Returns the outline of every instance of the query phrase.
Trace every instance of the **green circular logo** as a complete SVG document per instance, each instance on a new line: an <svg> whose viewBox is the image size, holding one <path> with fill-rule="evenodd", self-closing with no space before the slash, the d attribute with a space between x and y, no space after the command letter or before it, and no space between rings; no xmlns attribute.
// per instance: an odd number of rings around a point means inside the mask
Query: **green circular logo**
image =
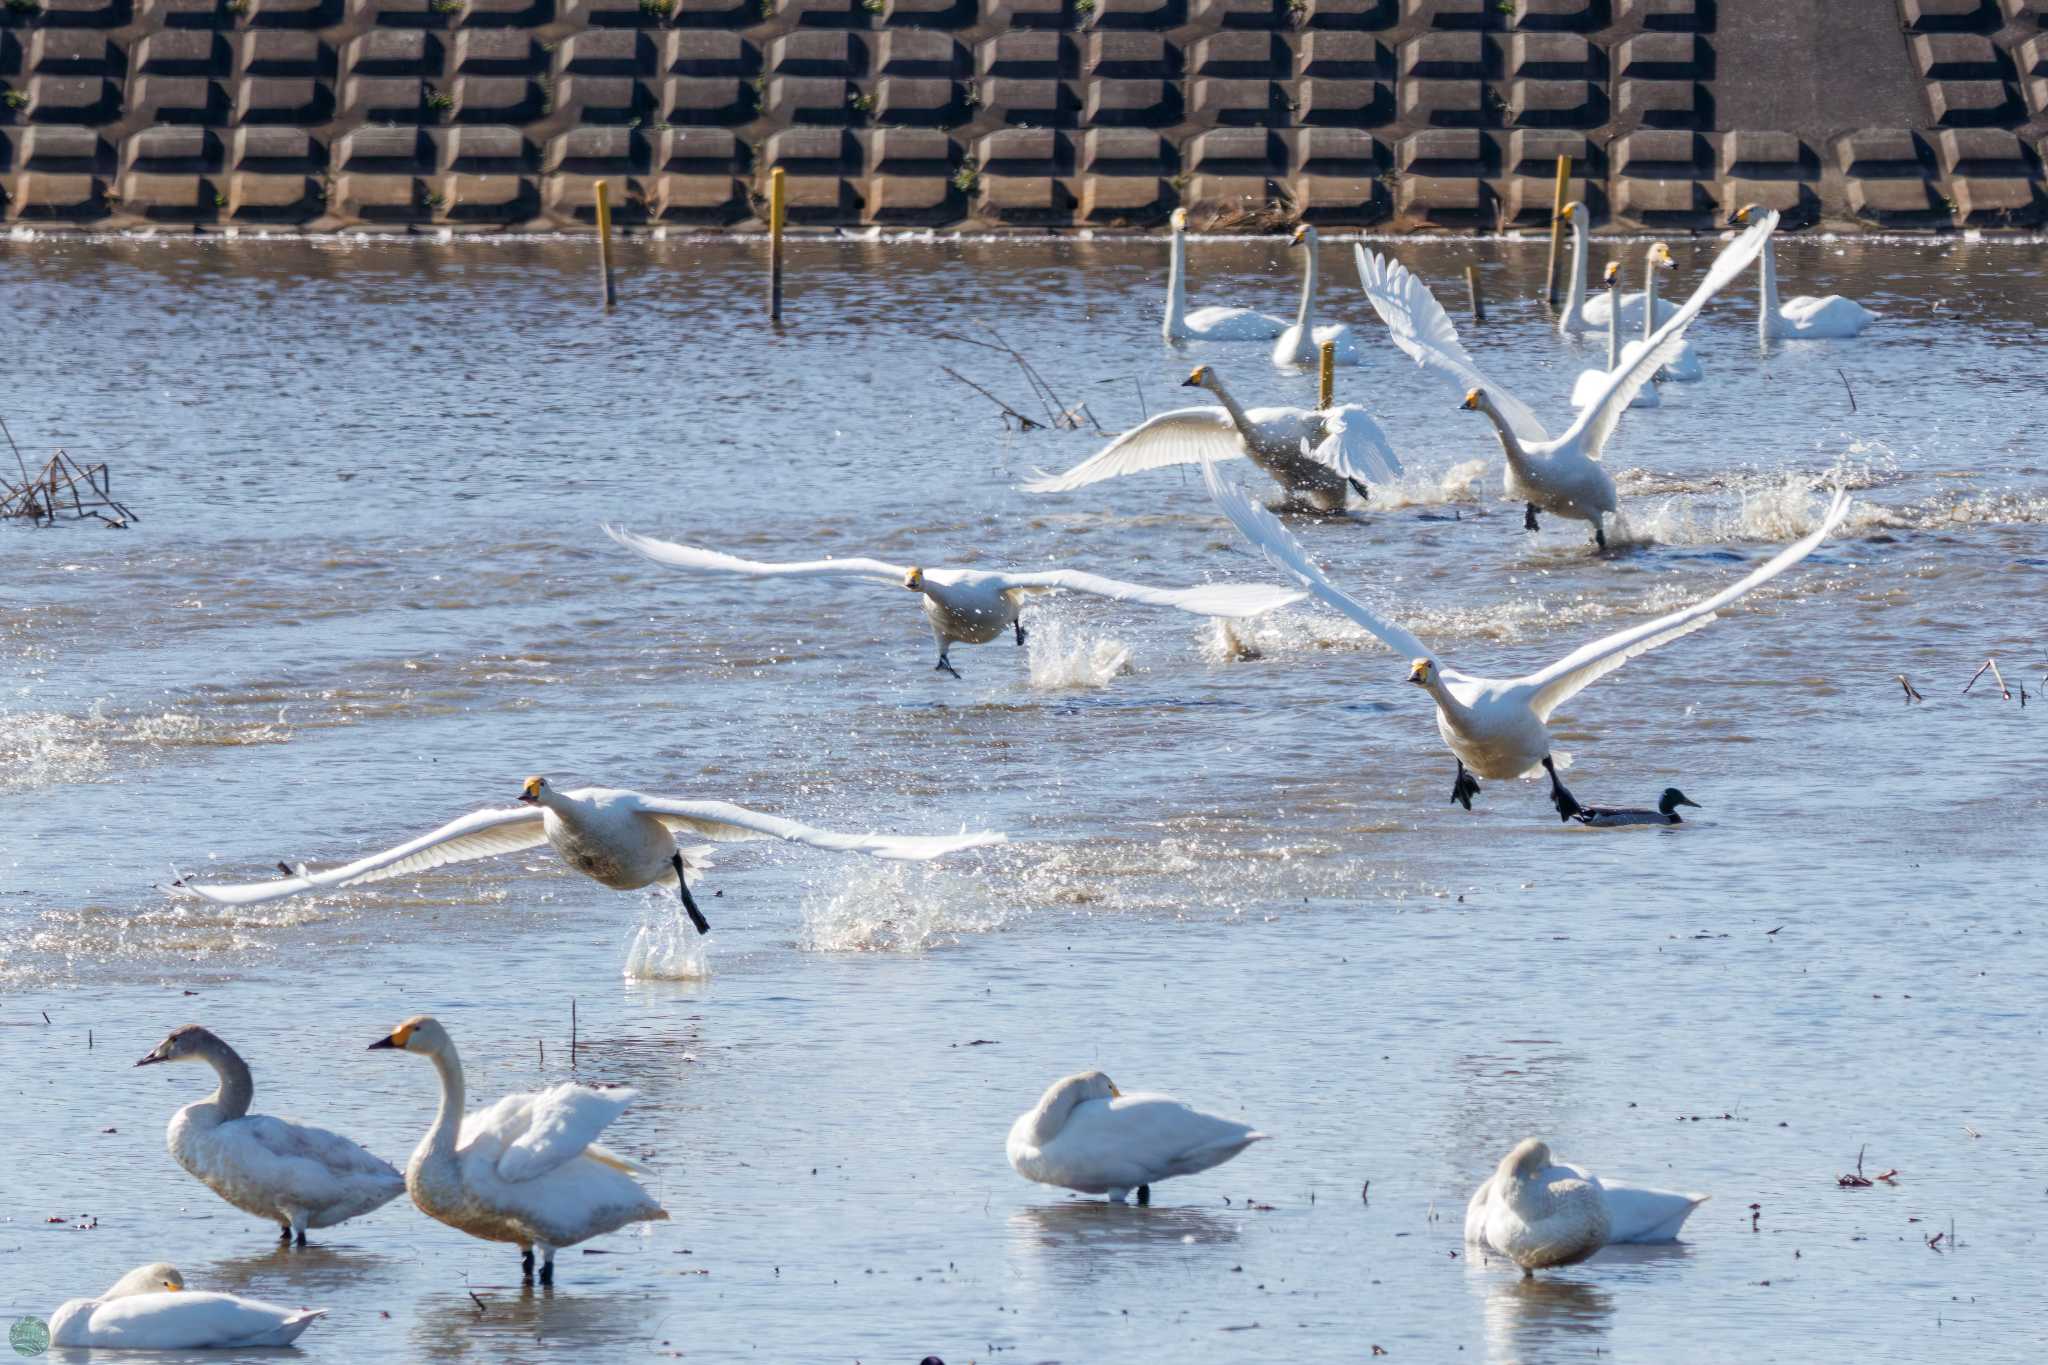
<svg viewBox="0 0 2048 1365"><path fill-rule="evenodd" d="M13 1323L9 1333L9 1341L15 1351L22 1356L39 1355L47 1351L51 1343L50 1333L44 1322L35 1318L24 1317Z"/></svg>

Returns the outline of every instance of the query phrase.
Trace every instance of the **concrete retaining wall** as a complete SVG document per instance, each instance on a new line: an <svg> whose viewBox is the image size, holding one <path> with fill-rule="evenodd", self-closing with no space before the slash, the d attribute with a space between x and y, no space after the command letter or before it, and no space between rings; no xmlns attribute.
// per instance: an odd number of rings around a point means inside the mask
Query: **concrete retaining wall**
<svg viewBox="0 0 2048 1365"><path fill-rule="evenodd" d="M609 179L621 223L723 226L755 222L769 169L785 168L794 223L1147 227L1175 206L1261 220L1489 230L1548 218L1555 156L1575 157L1574 190L1603 222L1676 229L1707 226L1744 201L1783 209L1788 223L1928 228L2035 224L2043 207L2040 151L2048 117L2048 0L4 0L0 22L0 210L11 221L56 225L560 227L592 222L594 181Z"/></svg>

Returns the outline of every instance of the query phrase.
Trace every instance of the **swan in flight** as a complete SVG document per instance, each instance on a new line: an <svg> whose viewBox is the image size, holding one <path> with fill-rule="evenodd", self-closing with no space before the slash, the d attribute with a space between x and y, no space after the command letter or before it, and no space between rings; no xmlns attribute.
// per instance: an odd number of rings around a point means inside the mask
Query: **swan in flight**
<svg viewBox="0 0 2048 1365"><path fill-rule="evenodd" d="M1607 362L1605 368L1591 368L1581 371L1574 384L1570 401L1574 408L1583 408L1595 401L1603 391L1607 376L1620 367L1621 355L1617 328L1611 321L1607 328ZM1643 387L1629 402L1630 409L1658 407L1661 401L1654 382ZM1604 282L1607 297L1611 299L1618 293L1620 265L1611 261L1605 268Z"/></svg>
<svg viewBox="0 0 2048 1365"><path fill-rule="evenodd" d="M1506 458L1504 484L1508 497L1526 504L1524 528L1537 530L1539 510L1592 523L1598 547L1606 548L1604 518L1618 510L1617 489L1598 458L1623 412L1661 366L1676 357L1685 330L1711 297L1735 278L1762 249L1778 219L1773 212L1724 248L1692 295L1631 359L1628 352L1560 437L1551 438L1528 406L1482 376L1458 339L1454 326L1425 285L1398 263L1356 248L1361 283L1396 344L1426 369L1465 392L1462 407L1481 412L1494 424Z"/></svg>
<svg viewBox="0 0 2048 1365"><path fill-rule="evenodd" d="M1481 777L1505 779L1544 770L1550 775L1552 801L1564 821L1583 810L1556 775L1547 723L1554 712L1587 686L1632 659L1703 627L1723 608L1805 559L1841 522L1848 508L1847 493L1838 489L1819 527L1734 584L1689 606L1592 641L1539 671L1514 679L1488 679L1439 666L1438 656L1406 628L1383 620L1333 584L1280 522L1219 476L1214 467L1204 467L1204 477L1211 496L1234 525L1279 570L1411 662L1408 681L1427 690L1436 705L1439 734L1459 763L1451 797L1469 810Z"/></svg>
<svg viewBox="0 0 2048 1365"><path fill-rule="evenodd" d="M1536 1270L1567 1266L1587 1260L1608 1245L1613 1221L1597 1178L1553 1165L1548 1145L1533 1138L1521 1141L1502 1161L1467 1206L1466 1237L1514 1261L1531 1278Z"/></svg>
<svg viewBox="0 0 2048 1365"><path fill-rule="evenodd" d="M1779 298L1774 248L1767 242L1761 257L1760 272L1761 299L1760 330L1762 339L1842 339L1854 337L1879 317L1857 302L1838 294L1822 297L1800 296L1781 302ZM1731 215L1730 225L1744 225L1762 216L1761 206L1747 205Z"/></svg>
<svg viewBox="0 0 2048 1365"><path fill-rule="evenodd" d="M1588 267L1587 210L1582 202L1567 203L1559 217L1570 226L1573 238L1572 260L1568 276L1567 292L1559 315L1558 330L1564 333L1576 333L1606 326L1615 316L1615 303L1605 295L1588 297ZM1677 310L1677 306L1667 300L1656 299L1652 289L1641 293L1623 295L1619 303L1621 324L1625 330L1638 327L1648 315L1661 327ZM1645 297L1652 299L1652 307L1646 316L1644 305Z"/></svg>
<svg viewBox="0 0 2048 1365"><path fill-rule="evenodd" d="M342 866L317 873L303 870L275 881L232 885L200 885L181 879L172 886L220 904L249 904L413 874L449 864L550 845L573 869L614 890L635 890L675 876L683 906L701 935L710 927L689 892L690 875L709 866L707 847L678 848L677 833L719 842L777 838L835 852L855 852L895 860L926 860L963 849L1005 842L1003 833L979 833L944 836L849 835L816 828L721 801L686 800L604 788L556 789L537 776L526 779L517 807L485 809L460 817L428 834Z"/></svg>
<svg viewBox="0 0 2048 1365"><path fill-rule="evenodd" d="M1283 367L1318 365L1320 348L1325 342L1334 344L1334 364L1352 366L1362 362L1362 349L1353 330L1346 324L1313 325L1312 316L1318 283L1319 241L1314 228L1306 224L1297 226L1289 244L1304 251L1304 273L1301 294L1295 322L1280 333L1272 352L1273 364Z"/></svg>
<svg viewBox="0 0 2048 1365"><path fill-rule="evenodd" d="M330 1227L376 1209L404 1192L404 1181L398 1170L345 1137L300 1123L249 1113L253 1092L252 1072L234 1049L203 1026L188 1025L175 1030L135 1066L188 1062L211 1066L219 1081L214 1094L179 1109L168 1125L165 1145L178 1164L234 1207L280 1225L282 1238L306 1245L306 1229Z"/></svg>
<svg viewBox="0 0 2048 1365"><path fill-rule="evenodd" d="M1579 1181L1598 1190L1609 1219L1605 1245L1674 1243L1686 1219L1711 1196L1662 1190L1600 1179L1582 1167L1552 1159L1545 1144L1533 1143L1543 1149L1543 1164L1524 1179L1539 1187L1563 1180ZM1464 1227L1465 1240L1482 1244L1502 1255L1512 1255L1505 1248L1492 1242L1486 1233L1498 1203L1505 1203L1512 1192L1499 1170L1481 1183L1469 1201ZM1533 1141L1518 1145L1517 1152L1532 1145Z"/></svg>
<svg viewBox="0 0 2048 1365"><path fill-rule="evenodd" d="M631 1177L645 1170L595 1141L638 1094L627 1088L597 1089L567 1082L535 1093L515 1093L465 1117L465 1075L452 1038L435 1018L417 1015L368 1047L407 1051L431 1059L441 1080L441 1100L434 1122L409 1161L404 1180L415 1203L428 1216L482 1240L513 1243L521 1248L524 1277L534 1277L536 1248L540 1253L539 1282L552 1284L555 1251L638 1222L665 1220L670 1214Z"/></svg>
<svg viewBox="0 0 2048 1365"><path fill-rule="evenodd" d="M1320 410L1285 407L1242 408L1224 387L1212 366L1200 365L1181 387L1202 387L1216 396L1222 406L1179 409L1160 414L1121 434L1105 448L1062 474L1041 476L1021 486L1032 493L1064 492L1115 477L1167 466L1248 457L1286 490L1322 512L1342 510L1349 488L1368 498L1367 479L1392 480L1403 468L1381 430L1362 406L1346 405Z"/></svg>
<svg viewBox="0 0 2048 1365"><path fill-rule="evenodd" d="M1280 335L1288 326L1283 320L1238 307L1210 306L1188 311L1186 299L1186 209L1177 207L1170 216L1171 241L1167 307L1162 329L1165 340L1268 341Z"/></svg>
<svg viewBox="0 0 2048 1365"><path fill-rule="evenodd" d="M1242 1123L1201 1111L1161 1094L1122 1094L1103 1072L1091 1071L1065 1077L1049 1087L1035 1107L1018 1117L1008 1135L1006 1149L1012 1167L1027 1179L1090 1194L1107 1193L1111 1202L1122 1203L1133 1189L1141 1205L1150 1203L1150 1184L1171 1177L1193 1174L1221 1164L1267 1136Z"/></svg>
<svg viewBox="0 0 2048 1365"><path fill-rule="evenodd" d="M49 1344L56 1347L155 1351L276 1347L291 1345L327 1309L297 1310L224 1293L188 1291L177 1267L158 1261L128 1272L98 1298L68 1300L48 1320Z"/></svg>
<svg viewBox="0 0 2048 1365"><path fill-rule="evenodd" d="M1642 825L1675 825L1683 823L1675 808L1682 805L1698 808L1698 803L1691 800L1675 787L1669 787L1662 793L1655 811L1633 808L1603 807L1584 807L1576 817L1581 824L1597 827L1616 827Z"/></svg>
<svg viewBox="0 0 2048 1365"><path fill-rule="evenodd" d="M604 531L620 544L657 563L684 570L762 577L806 577L879 583L920 592L926 617L940 650L935 670L961 677L948 658L950 643L982 644L1011 631L1020 647L1028 636L1020 617L1028 597L1044 593L1071 591L1152 606L1171 607L1206 616L1239 619L1253 617L1300 600L1302 596L1263 585L1219 584L1173 589L1131 583L1073 570L1014 572L901 566L867 558L790 562L760 562L648 537L606 524Z"/></svg>

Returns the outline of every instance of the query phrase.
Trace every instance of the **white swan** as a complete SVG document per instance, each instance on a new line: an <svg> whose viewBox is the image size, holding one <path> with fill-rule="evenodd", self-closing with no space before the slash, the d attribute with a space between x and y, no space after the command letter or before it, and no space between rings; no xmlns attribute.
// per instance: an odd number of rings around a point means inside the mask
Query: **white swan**
<svg viewBox="0 0 2048 1365"><path fill-rule="evenodd" d="M1587 212L1584 203L1575 201L1566 205L1559 216L1572 230L1573 247L1566 294L1559 316L1558 330L1567 334L1606 326L1614 316L1615 305L1606 295L1588 298L1588 241L1586 233ZM1625 294L1618 305L1624 330L1636 327L1649 315L1659 327L1676 312L1676 306L1666 300L1654 300L1654 293ZM1647 316L1644 310L1645 296L1653 298L1653 305Z"/></svg>
<svg viewBox="0 0 2048 1365"><path fill-rule="evenodd" d="M1738 275L1762 248L1777 220L1771 213L1722 250L1693 294L1631 359L1628 353L1562 435L1552 440L1527 406L1482 376L1459 341L1454 326L1424 284L1397 263L1356 248L1361 283L1396 344L1422 366L1465 392L1463 407L1484 413L1494 425L1506 458L1504 484L1508 497L1526 504L1524 527L1536 531L1538 510L1592 523L1597 545L1606 548L1603 519L1618 509L1615 485L1598 458L1627 405L1683 344L1683 333L1711 297Z"/></svg>
<svg viewBox="0 0 2048 1365"><path fill-rule="evenodd" d="M1823 297L1800 296L1781 302L1779 298L1774 248L1767 242L1760 261L1760 331L1762 339L1843 339L1855 336L1879 317L1856 301L1837 294ZM1749 223L1761 213L1760 205L1748 205L1736 211L1729 222L1739 225Z"/></svg>
<svg viewBox="0 0 2048 1365"><path fill-rule="evenodd" d="M1401 474L1402 464L1365 408L1346 404L1321 411L1279 406L1243 409L1227 391L1212 366L1198 366L1181 386L1206 388L1223 406L1181 409L1162 413L1123 433L1102 450L1062 474L1040 476L1021 485L1026 492L1065 492L1114 477L1167 466L1248 457L1289 493L1324 511L1342 510L1349 488L1368 498L1367 479L1389 480Z"/></svg>
<svg viewBox="0 0 2048 1365"><path fill-rule="evenodd" d="M759 562L640 535L607 524L604 529L616 542L655 562L679 569L760 577L798 577L866 581L919 591L926 617L940 650L935 669L960 677L948 657L951 642L983 644L1010 630L1020 647L1028 636L1020 615L1029 596L1060 591L1076 591L1117 600L1174 608L1210 617L1247 618L1299 601L1301 596L1264 585L1221 584L1172 589L1136 584L1072 570L1021 573L903 566L862 558L793 562Z"/></svg>
<svg viewBox="0 0 2048 1365"><path fill-rule="evenodd" d="M1107 1193L1112 1202L1122 1203L1133 1189L1140 1204L1150 1203L1150 1184L1171 1177L1193 1174L1223 1163L1268 1136L1236 1121L1203 1112L1167 1096L1151 1094L1123 1095L1103 1072L1091 1071L1065 1077L1048 1088L1036 1106L1018 1117L1008 1134L1006 1149L1012 1167L1029 1180L1092 1194Z"/></svg>
<svg viewBox="0 0 2048 1365"><path fill-rule="evenodd" d="M1646 257L1644 295L1654 307L1643 311L1640 340L1628 343L1628 347L1643 348L1650 344L1654 330L1652 318L1657 316L1659 326L1677 311L1656 294L1656 274L1659 269L1671 270L1677 268L1667 243L1653 243ZM1705 376L1692 343L1688 340L1682 343L1676 355L1661 367L1656 376L1660 380L1685 383L1698 382ZM1633 353L1624 347L1623 360L1633 359Z"/></svg>
<svg viewBox="0 0 2048 1365"><path fill-rule="evenodd" d="M289 1346L327 1309L296 1310L224 1293L187 1291L181 1274L172 1264L157 1262L131 1270L97 1299L73 1299L62 1304L48 1320L50 1344L57 1347L144 1350L179 1350Z"/></svg>
<svg viewBox="0 0 2048 1365"><path fill-rule="evenodd" d="M678 832L719 842L776 838L837 852L856 852L893 860L926 860L963 849L1004 842L1003 833L977 833L948 836L849 835L816 828L721 801L692 801L607 788L554 789L542 777L530 777L523 786L519 808L478 810L408 842L324 872L305 871L270 882L230 885L203 885L180 881L173 886L220 904L249 904L418 873L443 865L550 845L572 868L614 890L633 890L676 876L682 903L700 933L709 933L708 924L689 893L690 874L709 866L708 848L677 848Z"/></svg>
<svg viewBox="0 0 2048 1365"><path fill-rule="evenodd" d="M1186 302L1186 210L1177 208L1170 216L1171 240L1167 307L1161 330L1166 340L1264 341L1279 336L1288 325L1282 320L1241 307L1209 306L1189 311Z"/></svg>
<svg viewBox="0 0 2048 1365"><path fill-rule="evenodd" d="M1549 1163L1533 1176L1537 1183L1568 1179L1581 1181L1599 1190L1610 1221L1605 1245L1674 1243L1688 1216L1711 1196L1656 1189L1600 1179L1581 1167L1549 1158L1547 1146L1543 1152ZM1485 1230L1497 1200L1506 1197L1499 1171L1480 1183L1469 1201L1464 1227L1465 1240L1480 1242L1503 1254L1510 1254L1490 1241Z"/></svg>
<svg viewBox="0 0 2048 1365"><path fill-rule="evenodd" d="M168 1125L165 1145L178 1164L234 1207L280 1225L281 1237L305 1245L307 1228L327 1228L376 1209L404 1192L404 1180L396 1169L352 1141L327 1130L248 1112L254 1093L250 1070L235 1050L203 1026L188 1025L175 1030L135 1066L196 1061L211 1066L219 1081L213 1095L179 1109Z"/></svg>
<svg viewBox="0 0 2048 1365"><path fill-rule="evenodd" d="M1818 528L1734 584L1689 606L1596 640L1538 671L1516 679L1494 680L1439 667L1436 655L1408 630L1383 620L1329 581L1277 519L1221 479L1212 466L1203 471L1210 494L1231 521L1282 572L1412 662L1408 680L1428 691L1436 705L1439 734L1459 762L1451 798L1467 806L1480 789L1473 775L1506 779L1544 770L1550 775L1552 800L1564 820L1583 809L1556 776L1547 722L1553 713L1581 690L1633 658L1705 626L1723 608L1806 558L1841 522L1848 508L1847 493L1838 490Z"/></svg>
<svg viewBox="0 0 2048 1365"><path fill-rule="evenodd" d="M541 1254L540 1283L552 1283L555 1251L638 1222L668 1219L667 1211L631 1177L644 1169L595 1142L599 1135L627 1108L638 1092L624 1088L595 1089L567 1082L536 1093L515 1093L465 1117L465 1076L453 1041L439 1021L425 1015L412 1017L368 1049L398 1049L429 1057L441 1077L441 1099L434 1122L407 1164L406 1187L422 1213L480 1239L520 1245L525 1275L534 1274L536 1248Z"/></svg>
<svg viewBox="0 0 2048 1365"><path fill-rule="evenodd" d="M1604 392L1607 376L1620 367L1621 357L1617 327L1610 322L1607 328L1607 362L1605 368L1591 368L1581 371L1575 381L1570 400L1574 408L1584 408L1594 402ZM1646 385L1630 400L1629 407L1633 409L1658 407L1661 401L1655 383ZM1611 262L1605 268L1604 281L1607 298L1612 299L1619 290L1619 263Z"/></svg>
<svg viewBox="0 0 2048 1365"><path fill-rule="evenodd" d="M1304 251L1304 270L1302 288L1295 322L1280 333L1272 352L1273 364L1283 367L1319 365L1320 348L1325 343L1334 343L1334 364L1349 366L1360 364L1363 351L1353 330L1346 324L1313 325L1312 316L1319 275L1319 240L1313 227L1303 224L1296 228L1289 244Z"/></svg>
<svg viewBox="0 0 2048 1365"><path fill-rule="evenodd" d="M1530 1277L1538 1269L1566 1266L1587 1260L1609 1244L1613 1222L1599 1181L1590 1175L1553 1165L1548 1146L1537 1139L1524 1139L1505 1157L1468 1204L1465 1236L1513 1260Z"/></svg>

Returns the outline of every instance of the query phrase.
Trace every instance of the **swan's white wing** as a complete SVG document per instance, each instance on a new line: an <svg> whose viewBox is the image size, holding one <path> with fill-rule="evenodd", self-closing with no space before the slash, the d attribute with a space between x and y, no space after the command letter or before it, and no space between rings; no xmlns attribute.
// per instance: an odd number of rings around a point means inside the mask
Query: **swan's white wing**
<svg viewBox="0 0 2048 1365"><path fill-rule="evenodd" d="M499 1176L510 1183L532 1180L581 1155L628 1106L638 1093L630 1089L597 1089L565 1082L540 1093L511 1097L526 1101L524 1130L505 1149L496 1161Z"/></svg>
<svg viewBox="0 0 2048 1365"><path fill-rule="evenodd" d="M126 1295L95 1305L84 1322L76 1322L53 1344L127 1350L186 1350L287 1345L327 1310L297 1310L233 1295L201 1291L185 1291Z"/></svg>
<svg viewBox="0 0 2048 1365"><path fill-rule="evenodd" d="M692 801L640 795L640 808L672 828L718 842L773 837L836 852L856 852L894 860L926 860L964 849L1006 842L1007 835L991 832L938 836L853 835L826 830L719 801Z"/></svg>
<svg viewBox="0 0 2048 1365"><path fill-rule="evenodd" d="M1209 462L1243 456L1244 445L1227 412L1219 406L1167 411L1121 434L1102 450L1064 473L1039 477L1019 485L1027 492L1041 493L1068 491L1103 480L1168 465Z"/></svg>
<svg viewBox="0 0 2048 1365"><path fill-rule="evenodd" d="M210 901L227 904L254 904L308 891L329 889L406 875L448 864L534 848L546 842L542 813L538 807L481 810L459 818L426 835L334 869L265 882L233 885L186 884L183 889Z"/></svg>
<svg viewBox="0 0 2048 1365"><path fill-rule="evenodd" d="M1421 366L1448 382L1461 396L1473 388L1484 389L1518 438L1525 443L1544 443L1551 438L1533 412L1515 396L1484 377L1463 346L1450 319L1424 283L1400 263L1377 253L1368 253L1362 245L1354 248L1361 283L1373 308L1388 327L1393 342Z"/></svg>
<svg viewBox="0 0 2048 1365"><path fill-rule="evenodd" d="M1181 589L1161 588L1126 582L1079 571L1052 571L1035 573L997 575L1007 587L1070 590L1119 600L1175 608L1202 615L1235 618L1253 617L1302 600L1303 592L1264 584L1215 584Z"/></svg>
<svg viewBox="0 0 2048 1365"><path fill-rule="evenodd" d="M1711 298L1735 279L1758 257L1780 218L1774 210L1757 221L1715 258L1702 282L1674 314L1649 337L1647 345L1630 357L1625 353L1621 363L1610 372L1561 439L1566 440L1588 433L1584 449L1596 459L1622 414L1661 367L1679 358L1684 346L1683 333Z"/></svg>
<svg viewBox="0 0 2048 1365"><path fill-rule="evenodd" d="M1530 704L1539 718L1546 721L1555 709L1586 686L1631 659L1678 638L1711 622L1718 610L1774 578L1808 556L1845 518L1849 500L1846 491L1838 490L1819 527L1729 588L1680 610L1590 643L1537 673L1516 681L1516 687L1532 689Z"/></svg>
<svg viewBox="0 0 2048 1365"><path fill-rule="evenodd" d="M1347 404L1320 411L1325 433L1323 441L1307 452L1311 457L1331 468L1344 477L1362 482L1393 480L1403 473L1402 465L1381 429L1363 406Z"/></svg>
<svg viewBox="0 0 2048 1365"><path fill-rule="evenodd" d="M758 577L795 576L852 579L900 584L906 575L907 568L868 558L831 559L819 561L775 562L752 561L714 551L647 537L607 523L602 527L613 540L655 562L686 570L719 572Z"/></svg>
<svg viewBox="0 0 2048 1365"><path fill-rule="evenodd" d="M1246 538L1261 550L1274 567L1300 583L1328 605L1345 614L1407 660L1429 657L1431 652L1417 637L1400 627L1384 621L1332 583L1274 515L1257 505L1238 487L1225 483L1213 466L1205 466L1203 473L1211 498Z"/></svg>

